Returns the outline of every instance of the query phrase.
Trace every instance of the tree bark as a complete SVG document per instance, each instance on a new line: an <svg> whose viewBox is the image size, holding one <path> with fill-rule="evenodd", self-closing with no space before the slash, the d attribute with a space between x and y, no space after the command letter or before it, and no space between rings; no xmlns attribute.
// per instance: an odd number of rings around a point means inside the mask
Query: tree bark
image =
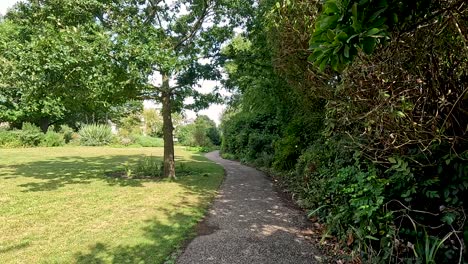
<svg viewBox="0 0 468 264"><path fill-rule="evenodd" d="M45 117L41 118L41 119L39 123L41 124L39 124L42 131L42 132L46 133L49 127L50 123L50 122L49 118Z"/></svg>
<svg viewBox="0 0 468 264"><path fill-rule="evenodd" d="M171 94L169 83L169 75L163 72L162 77L163 81L161 97L162 101L163 130L164 150L164 177L167 177L175 179L176 178L175 171L174 148L173 133L172 115Z"/></svg>

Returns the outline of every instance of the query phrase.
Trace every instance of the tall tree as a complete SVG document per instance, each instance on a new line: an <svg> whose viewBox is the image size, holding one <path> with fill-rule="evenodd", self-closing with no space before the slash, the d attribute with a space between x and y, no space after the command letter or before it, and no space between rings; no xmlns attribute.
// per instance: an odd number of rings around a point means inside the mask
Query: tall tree
<svg viewBox="0 0 468 264"><path fill-rule="evenodd" d="M17 120L25 112L35 115L46 126L51 123L50 118L61 119L68 113L105 106L110 106L109 102L123 101L133 97L152 99L162 104L164 151L164 175L175 179L173 131L172 113L185 108L199 109L207 107L210 102L220 98L215 94L201 94L195 89L200 79L219 79L221 74L218 68L219 51L224 41L232 36L234 28L241 23L243 14L250 11L254 1L204 0L94 0L64 1L54 0L44 1L30 0L20 4L9 14L0 29L0 60L4 62L0 69L2 75L0 105L7 115ZM161 76L161 83L150 82L154 73ZM195 103L184 106L184 99L194 97Z"/></svg>
<svg viewBox="0 0 468 264"><path fill-rule="evenodd" d="M162 80L159 84L151 83L145 91L144 96L162 103L164 150L164 175L171 178L175 178L173 131L174 130L171 113L184 108L202 108L207 107L209 102L220 98L215 94L201 94L195 88L201 79L219 79L221 75L218 66L219 51L223 42L232 36L234 27L241 21L242 11L247 11L252 1L245 1L241 3L225 0L184 0L174 1L152 0L144 1L129 1L119 11L125 10L128 16L121 20L122 28L127 28L119 34L127 44L136 47L137 55L152 72L160 75ZM195 103L184 106L184 100L189 97L195 98Z"/></svg>

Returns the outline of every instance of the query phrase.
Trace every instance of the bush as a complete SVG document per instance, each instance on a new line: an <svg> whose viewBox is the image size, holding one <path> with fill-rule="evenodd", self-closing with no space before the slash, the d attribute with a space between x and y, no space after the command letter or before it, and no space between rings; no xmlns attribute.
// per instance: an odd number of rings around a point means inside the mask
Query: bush
<svg viewBox="0 0 468 264"><path fill-rule="evenodd" d="M200 115L202 116L198 116L194 123L193 123L180 127L177 132L177 137L178 141L181 145L195 147L204 147L208 149L212 149L214 145L219 146L221 142L220 137L219 131L214 122L206 116Z"/></svg>
<svg viewBox="0 0 468 264"><path fill-rule="evenodd" d="M256 167L265 168L269 168L271 167L274 160L274 158L273 154L270 154L264 151L257 155L257 159L255 160L254 164Z"/></svg>
<svg viewBox="0 0 468 264"><path fill-rule="evenodd" d="M141 117L137 114L132 114L123 118L118 122L119 128L119 135L121 136L128 137L131 135L140 135L142 134L141 123Z"/></svg>
<svg viewBox="0 0 468 264"><path fill-rule="evenodd" d="M13 131L8 130L0 129L0 147L10 148L21 147L22 145L19 139L19 135L20 131L12 130Z"/></svg>
<svg viewBox="0 0 468 264"><path fill-rule="evenodd" d="M215 146L220 146L221 142L221 138L219 130L217 127L209 127L206 133L207 136L210 140Z"/></svg>
<svg viewBox="0 0 468 264"><path fill-rule="evenodd" d="M59 130L58 132L63 135L62 136L66 144L70 143L70 142L73 138L73 136L74 130L70 127L67 125L61 125Z"/></svg>
<svg viewBox="0 0 468 264"><path fill-rule="evenodd" d="M221 153L221 157L224 159L233 160L237 160L237 157L235 155L228 153Z"/></svg>
<svg viewBox="0 0 468 264"><path fill-rule="evenodd" d="M19 134L19 140L22 146L27 147L31 147L38 146L41 142L44 137L44 133L42 133L41 129L38 127L30 123L25 122L27 123L23 123L22 129L20 133Z"/></svg>
<svg viewBox="0 0 468 264"><path fill-rule="evenodd" d="M63 134L62 134L55 132L51 129L49 129L42 139L40 145L44 147L55 147L62 146L65 144L65 140Z"/></svg>
<svg viewBox="0 0 468 264"><path fill-rule="evenodd" d="M132 137L135 144L141 145L143 147L162 147L164 146L164 142L163 139L159 138L149 137L151 136L145 136L137 135Z"/></svg>
<svg viewBox="0 0 468 264"><path fill-rule="evenodd" d="M126 176L130 178L147 178L149 177L154 178L158 178L162 176L164 167L163 163L159 158L150 156L149 157L145 157L139 160L135 166L131 167L127 165L125 167Z"/></svg>
<svg viewBox="0 0 468 264"><path fill-rule="evenodd" d="M71 135L71 139L68 144L74 146L79 146L80 144L80 136L78 132L73 132Z"/></svg>
<svg viewBox="0 0 468 264"><path fill-rule="evenodd" d="M113 139L113 135L110 126L97 124L90 125L86 125L81 128L78 133L80 137L80 144L84 146L100 146L107 145L111 143Z"/></svg>
<svg viewBox="0 0 468 264"><path fill-rule="evenodd" d="M129 145L134 143L132 139L128 137L123 137L119 139L121 140L120 141L119 143L124 146L129 146Z"/></svg>

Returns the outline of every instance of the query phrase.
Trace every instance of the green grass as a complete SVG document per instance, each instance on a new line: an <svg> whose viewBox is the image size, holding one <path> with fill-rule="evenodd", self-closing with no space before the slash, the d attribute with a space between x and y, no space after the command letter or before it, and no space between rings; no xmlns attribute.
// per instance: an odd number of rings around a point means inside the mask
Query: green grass
<svg viewBox="0 0 468 264"><path fill-rule="evenodd" d="M176 149L177 160L195 173L181 175L177 181L161 180L140 180L118 179L105 176L106 172L123 168L126 162L135 164L142 156L162 156L162 148L61 147L55 148L0 149L0 263L161 263L188 238L194 235L194 226L203 216L223 177L223 169L200 155L184 151L180 148Z"/></svg>

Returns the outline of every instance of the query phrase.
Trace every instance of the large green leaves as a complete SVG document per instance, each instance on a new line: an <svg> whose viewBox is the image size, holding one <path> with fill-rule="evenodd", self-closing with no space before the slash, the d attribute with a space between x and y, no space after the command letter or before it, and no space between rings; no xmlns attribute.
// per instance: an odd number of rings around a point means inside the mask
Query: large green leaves
<svg viewBox="0 0 468 264"><path fill-rule="evenodd" d="M389 8L389 3L385 0L366 0L360 1L338 0L328 0L324 3L322 12L315 23L315 28L310 43L310 47L313 52L309 59L312 62L323 71L329 65L336 71L341 71L347 64L351 62L360 50L368 54L372 53L376 45L384 39L388 38L389 34L386 22Z"/></svg>
<svg viewBox="0 0 468 264"><path fill-rule="evenodd" d="M437 1L421 0L408 1L392 0L325 0L322 7L322 12L315 22L315 28L312 36L310 40L310 48L313 52L309 59L313 63L323 71L327 66L331 66L335 71L341 71L348 64L353 61L360 50L367 54L371 54L378 45L388 41L392 32L402 32L414 29L415 25L427 19L427 14L433 13L438 14L430 10L437 10L438 6Z"/></svg>

